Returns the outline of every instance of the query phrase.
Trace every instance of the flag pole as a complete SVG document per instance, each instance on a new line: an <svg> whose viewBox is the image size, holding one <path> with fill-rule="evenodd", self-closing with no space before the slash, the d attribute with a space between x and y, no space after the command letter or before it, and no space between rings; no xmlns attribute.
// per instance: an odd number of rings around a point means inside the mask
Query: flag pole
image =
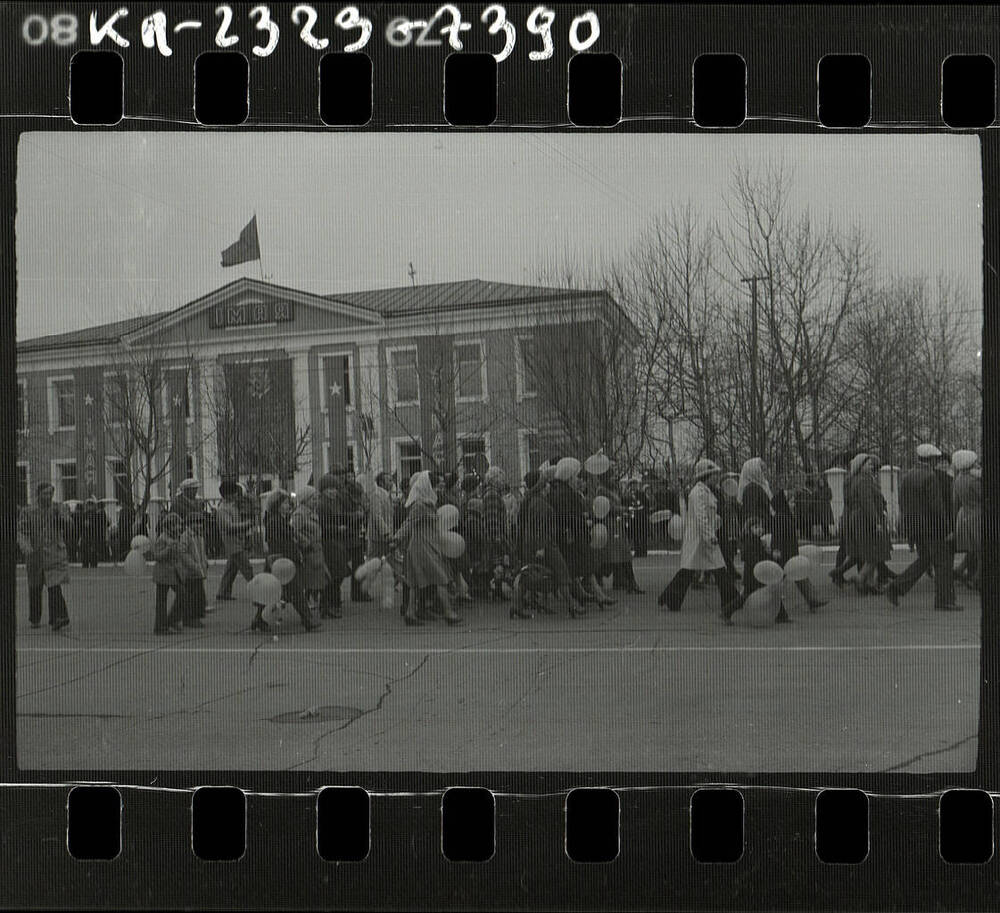
<svg viewBox="0 0 1000 913"><path fill-rule="evenodd" d="M253 216L257 232L258 248L258 253L261 255L259 233L259 223L257 223L256 212L254 209ZM262 263L262 256L258 256L258 262L261 281L264 282L264 273Z"/></svg>

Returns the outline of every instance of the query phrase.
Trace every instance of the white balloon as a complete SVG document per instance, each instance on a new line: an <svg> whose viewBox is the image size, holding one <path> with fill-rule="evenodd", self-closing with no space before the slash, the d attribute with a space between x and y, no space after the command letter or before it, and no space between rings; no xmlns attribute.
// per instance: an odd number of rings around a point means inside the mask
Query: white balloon
<svg viewBox="0 0 1000 913"><path fill-rule="evenodd" d="M670 518L667 527L668 534L672 540L681 540L683 537L683 532L684 526L682 517L676 514Z"/></svg>
<svg viewBox="0 0 1000 913"><path fill-rule="evenodd" d="M600 475L607 471L611 465L611 461L602 451L589 457L585 460L584 467L587 472L592 475Z"/></svg>
<svg viewBox="0 0 1000 913"><path fill-rule="evenodd" d="M271 572L283 586L288 584L294 579L296 572L296 567L294 562L290 559L283 557L274 561L271 568Z"/></svg>
<svg viewBox="0 0 1000 913"><path fill-rule="evenodd" d="M380 558L373 558L366 561L356 569L354 576L359 581L365 581L367 577L380 568L382 563Z"/></svg>
<svg viewBox="0 0 1000 913"><path fill-rule="evenodd" d="M764 627L773 625L780 610L781 596L780 587L773 585L756 590L749 595L740 611L734 613L733 619L738 623L753 627Z"/></svg>
<svg viewBox="0 0 1000 913"><path fill-rule="evenodd" d="M766 560L758 562L754 567L753 575L758 581L766 586L780 583L784 576L784 572L781 566L773 561Z"/></svg>
<svg viewBox="0 0 1000 913"><path fill-rule="evenodd" d="M131 541L131 549L134 550L147 551L151 545L150 537L140 534L133 537Z"/></svg>
<svg viewBox="0 0 1000 913"><path fill-rule="evenodd" d="M248 594L254 603L267 606L272 605L281 599L282 586L277 577L269 573L259 573L248 583Z"/></svg>
<svg viewBox="0 0 1000 913"><path fill-rule="evenodd" d="M672 512L668 510L661 510L655 512L650 515L650 523L657 524L669 521L672 516Z"/></svg>
<svg viewBox="0 0 1000 913"><path fill-rule="evenodd" d="M606 526L601 523L597 523L591 528L590 544L593 549L599 549L603 548L608 544L609 538L609 534Z"/></svg>
<svg viewBox="0 0 1000 913"><path fill-rule="evenodd" d="M603 495L598 495L594 500L592 504L594 516L600 520L604 519L610 511L611 507L609 499Z"/></svg>
<svg viewBox="0 0 1000 913"><path fill-rule="evenodd" d="M446 531L453 530L457 525L459 521L459 510L454 504L445 504L437 509L440 528Z"/></svg>
<svg viewBox="0 0 1000 913"><path fill-rule="evenodd" d="M464 538L456 532L452 531L442 532L441 539L442 550L446 557L453 559L457 559L465 552L466 544Z"/></svg>
<svg viewBox="0 0 1000 913"><path fill-rule="evenodd" d="M784 574L789 580L798 581L808 579L810 572L811 564L808 558L803 555L799 554L788 559L784 567Z"/></svg>
<svg viewBox="0 0 1000 913"><path fill-rule="evenodd" d="M739 485L736 479L728 478L722 482L722 491L728 496L733 498L737 497Z"/></svg>
<svg viewBox="0 0 1000 913"><path fill-rule="evenodd" d="M819 566L822 560L822 549L815 545L807 544L799 547L799 554L808 559L813 567Z"/></svg>
<svg viewBox="0 0 1000 913"><path fill-rule="evenodd" d="M123 567L126 574L132 577L140 577L146 572L146 563L144 555L141 550L132 550L126 557L123 563Z"/></svg>

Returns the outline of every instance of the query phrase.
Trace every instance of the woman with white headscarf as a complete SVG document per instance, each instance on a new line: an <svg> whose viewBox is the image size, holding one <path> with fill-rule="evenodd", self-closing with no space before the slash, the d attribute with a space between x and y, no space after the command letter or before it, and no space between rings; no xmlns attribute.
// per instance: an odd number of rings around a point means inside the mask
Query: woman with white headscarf
<svg viewBox="0 0 1000 913"><path fill-rule="evenodd" d="M441 532L437 511L437 496L427 471L421 471L412 476L406 503L407 517L399 530L390 541L391 546L405 546L404 574L409 590L409 600L403 614L405 624L418 627L424 623L417 615L420 590L434 586L448 625L460 624L463 620L453 609L448 588L452 578L452 573L442 549Z"/></svg>
<svg viewBox="0 0 1000 913"><path fill-rule="evenodd" d="M957 473L952 489L954 505L957 510L955 529L955 550L966 554L962 575L972 588L981 590L982 530L982 494L981 469L978 464L978 457L973 451L961 450L952 454L952 463Z"/></svg>

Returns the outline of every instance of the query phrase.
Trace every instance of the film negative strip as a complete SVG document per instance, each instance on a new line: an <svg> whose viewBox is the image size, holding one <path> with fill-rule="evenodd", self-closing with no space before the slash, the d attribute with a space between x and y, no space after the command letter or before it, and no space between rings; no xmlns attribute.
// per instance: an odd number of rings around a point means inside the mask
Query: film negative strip
<svg viewBox="0 0 1000 913"><path fill-rule="evenodd" d="M986 909L997 903L994 819L998 750L995 510L997 229L996 8L553 4L38 4L0 9L4 297L4 571L0 905L12 908L383 908Z"/></svg>

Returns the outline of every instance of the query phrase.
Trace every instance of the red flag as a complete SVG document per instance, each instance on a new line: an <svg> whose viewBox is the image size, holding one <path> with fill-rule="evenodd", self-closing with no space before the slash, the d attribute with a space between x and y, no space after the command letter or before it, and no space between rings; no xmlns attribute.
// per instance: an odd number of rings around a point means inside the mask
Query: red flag
<svg viewBox="0 0 1000 913"><path fill-rule="evenodd" d="M256 214L240 233L239 240L222 251L221 258L221 267L228 267L255 260L260 260L260 251L257 227Z"/></svg>
<svg viewBox="0 0 1000 913"><path fill-rule="evenodd" d="M323 358L323 378L327 386L327 398L329 429L330 470L346 469L348 455L346 405L348 390L344 387L349 381L348 371L349 363L347 355Z"/></svg>

